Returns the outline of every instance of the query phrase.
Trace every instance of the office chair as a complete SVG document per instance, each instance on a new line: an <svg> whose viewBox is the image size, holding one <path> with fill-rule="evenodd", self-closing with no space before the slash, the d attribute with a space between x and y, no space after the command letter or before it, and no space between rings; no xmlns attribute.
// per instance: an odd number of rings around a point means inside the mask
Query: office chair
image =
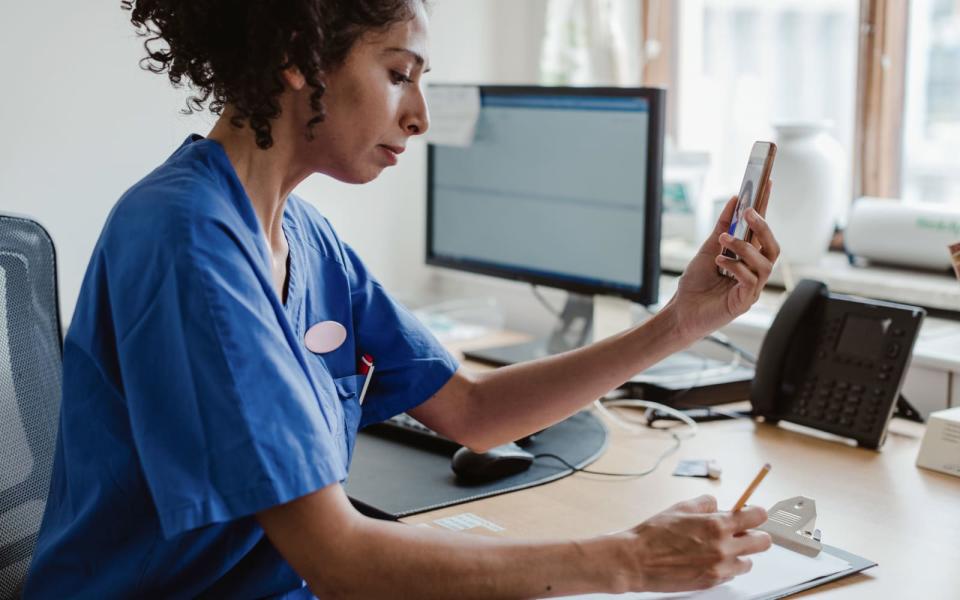
<svg viewBox="0 0 960 600"><path fill-rule="evenodd" d="M24 218L0 215L0 598L18 597L22 592L48 495L59 418L62 340L60 327L54 246L46 231L36 223Z"/></svg>

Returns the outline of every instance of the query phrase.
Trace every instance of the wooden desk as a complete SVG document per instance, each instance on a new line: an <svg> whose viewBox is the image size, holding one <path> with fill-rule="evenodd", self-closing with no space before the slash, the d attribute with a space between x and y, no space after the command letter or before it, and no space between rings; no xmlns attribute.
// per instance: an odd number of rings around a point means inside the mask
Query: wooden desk
<svg viewBox="0 0 960 600"><path fill-rule="evenodd" d="M764 461L774 467L750 502L768 507L785 498L802 494L815 499L824 542L878 562L880 566L802 594L828 598L960 598L960 478L920 469L914 465L924 427L895 418L881 452L856 448L831 438L744 420L702 424L698 436L687 441L650 476L625 480L579 473L547 485L405 518L406 523L427 523L440 518L470 511L505 528L499 535L478 529L470 530L484 534L534 538L583 537L629 528L678 501L706 493L716 496L721 507L730 508ZM611 435L607 452L591 466L602 471L637 471L648 467L672 442L667 435L656 432L637 434L608 424ZM709 458L717 460L724 470L721 481L671 476L678 459Z"/></svg>

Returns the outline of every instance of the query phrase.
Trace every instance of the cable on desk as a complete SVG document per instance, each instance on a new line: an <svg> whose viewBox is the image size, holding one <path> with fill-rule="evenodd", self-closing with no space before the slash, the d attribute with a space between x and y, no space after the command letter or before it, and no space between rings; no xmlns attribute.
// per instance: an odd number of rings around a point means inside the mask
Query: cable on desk
<svg viewBox="0 0 960 600"><path fill-rule="evenodd" d="M652 466L644 471L615 473L576 467L560 456L550 453L543 453L534 455L534 459L543 458L551 458L558 461L575 472L602 476L632 478L648 475L656 471L665 459L676 452L680 447L683 440L693 438L698 430L697 423L681 412L662 404L650 401L635 399L618 399L605 402L595 401L596 409L612 422L625 429L633 432L664 431L670 435L674 442L672 446L660 455ZM654 410L665 412L684 422L688 430L686 434L682 436L667 428L653 427L649 421L640 422L620 416L608 410L608 406L618 407L645 408L649 411Z"/></svg>
<svg viewBox="0 0 960 600"><path fill-rule="evenodd" d="M639 399L625 399L606 400L606 402L597 399L594 404L598 411L615 424L626 430L634 432L646 432L652 429L656 430L661 428L652 427L649 419L650 411L659 411L671 415L688 426L687 434L683 436L681 440L694 438L698 431L698 424L687 415L675 408L651 401ZM618 415L611 412L607 407L647 408L643 421L637 421L625 415Z"/></svg>
<svg viewBox="0 0 960 600"><path fill-rule="evenodd" d="M733 420L752 420L754 415L749 411L726 410L715 406L705 406L701 404L684 404L680 401L684 395L696 387L696 382L694 384L672 394L667 400L670 407L681 412L696 422L715 420L722 418ZM672 412L668 411L657 412L657 409L649 409L644 414L645 424L649 425L662 420L682 420ZM605 405L609 406L613 399L605 401Z"/></svg>
<svg viewBox="0 0 960 600"><path fill-rule="evenodd" d="M681 410L692 410L690 411L703 410L708 418L716 415L732 420L753 420L753 415L751 411L746 412L726 410L711 406L677 405L675 407ZM701 415L695 418L702 418Z"/></svg>
<svg viewBox="0 0 960 600"><path fill-rule="evenodd" d="M676 452L681 447L682 439L675 433L669 432L675 443L669 449L659 456L655 463L649 469L638 472L633 472L619 473L600 471L584 468L574 466L563 458L555 454L549 453L543 453L534 455L534 459L545 458L551 458L556 460L575 472L601 476L631 478L644 476L653 473L662 463L666 458Z"/></svg>

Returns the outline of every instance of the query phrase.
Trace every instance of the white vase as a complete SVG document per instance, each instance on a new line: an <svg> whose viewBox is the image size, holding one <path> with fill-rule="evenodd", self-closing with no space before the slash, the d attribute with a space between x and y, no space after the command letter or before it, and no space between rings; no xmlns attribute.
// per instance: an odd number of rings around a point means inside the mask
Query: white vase
<svg viewBox="0 0 960 600"><path fill-rule="evenodd" d="M772 175L773 189L767 211L767 219L781 247L781 259L791 264L816 264L828 250L839 210L844 204L847 184L845 175L848 166L843 148L827 131L830 122L795 122L775 125L778 149Z"/></svg>

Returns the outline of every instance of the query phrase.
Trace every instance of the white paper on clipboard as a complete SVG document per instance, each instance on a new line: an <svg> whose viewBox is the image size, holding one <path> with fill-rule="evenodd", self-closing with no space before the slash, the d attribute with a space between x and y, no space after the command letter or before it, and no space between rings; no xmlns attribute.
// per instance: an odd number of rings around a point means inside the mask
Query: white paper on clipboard
<svg viewBox="0 0 960 600"><path fill-rule="evenodd" d="M677 600L748 600L777 596L778 591L832 575L851 568L849 562L826 552L821 552L818 556L813 558L773 545L769 551L748 557L753 561L753 567L749 573L735 578L727 583L704 591L673 593L636 593L616 595L600 594L591 594L565 597L566 600L658 600L662 599Z"/></svg>
<svg viewBox="0 0 960 600"><path fill-rule="evenodd" d="M456 86L445 85L427 87L427 99L430 117L430 126L426 134L426 140L434 144L468 148L473 142L481 106L480 89L475 86Z"/></svg>

